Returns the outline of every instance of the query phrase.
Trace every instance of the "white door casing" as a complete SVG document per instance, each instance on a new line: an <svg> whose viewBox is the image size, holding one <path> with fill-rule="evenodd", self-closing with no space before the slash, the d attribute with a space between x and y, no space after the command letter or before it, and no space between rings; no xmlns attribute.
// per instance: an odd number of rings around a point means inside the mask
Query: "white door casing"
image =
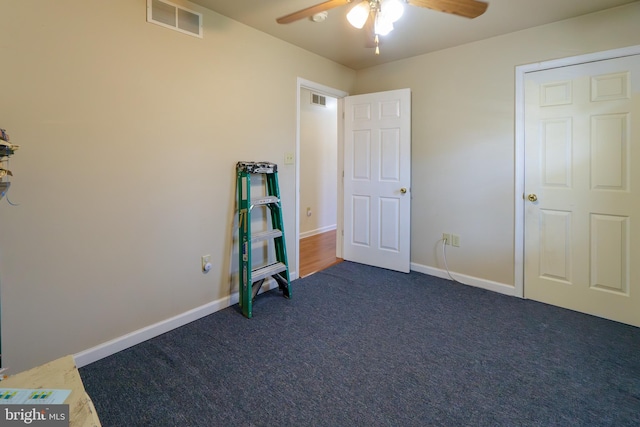
<svg viewBox="0 0 640 427"><path fill-rule="evenodd" d="M297 116L295 168L296 168L296 187L294 250L289 253L290 258L292 252L295 259L296 271L291 274L292 279L299 277L300 255L299 249L300 233L300 178L302 172L300 166L300 145L301 123L300 115L301 91L305 88L320 94L333 97L338 99L338 116L342 116L343 106L343 98L349 94L340 90L298 77L297 82ZM342 174L340 174L338 181L337 196L337 229L343 229L342 224L343 212L342 205L343 199L342 194ZM337 160L339 172L341 172L343 137L343 121L338 120L338 127L337 131L338 139L338 158ZM342 237L339 233L336 238L336 257L342 257Z"/></svg>
<svg viewBox="0 0 640 427"><path fill-rule="evenodd" d="M524 297L630 324L640 326L640 269L631 262L640 252L640 165L640 55L636 55L527 73L524 77L525 105L524 153L525 157L524 210Z"/></svg>
<svg viewBox="0 0 640 427"><path fill-rule="evenodd" d="M411 146L411 94L409 89L398 90L345 97L344 108L344 223L343 258L347 260L403 272L410 272Z"/></svg>

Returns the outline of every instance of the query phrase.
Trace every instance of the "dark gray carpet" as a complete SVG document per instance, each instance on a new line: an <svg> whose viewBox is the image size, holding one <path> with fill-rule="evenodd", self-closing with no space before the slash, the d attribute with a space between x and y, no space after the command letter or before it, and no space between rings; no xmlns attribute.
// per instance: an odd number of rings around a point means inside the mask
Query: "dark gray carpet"
<svg viewBox="0 0 640 427"><path fill-rule="evenodd" d="M275 290L259 296L254 304L254 318L248 320L234 306L79 369L88 393L92 397L103 426L585 426L640 426L640 329L536 302L509 297L418 273L404 274L346 262L292 283L293 300L285 299Z"/></svg>

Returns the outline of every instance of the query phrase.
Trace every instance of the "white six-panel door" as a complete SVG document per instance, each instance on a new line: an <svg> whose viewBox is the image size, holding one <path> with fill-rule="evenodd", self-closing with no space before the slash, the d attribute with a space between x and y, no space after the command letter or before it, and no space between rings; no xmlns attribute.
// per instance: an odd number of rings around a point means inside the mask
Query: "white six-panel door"
<svg viewBox="0 0 640 427"><path fill-rule="evenodd" d="M346 97L344 106L345 116L344 159L344 243L343 258L348 260L404 272L410 272L410 182L411 176L410 89L391 91Z"/></svg>
<svg viewBox="0 0 640 427"><path fill-rule="evenodd" d="M525 78L525 297L555 305L634 325L640 326L640 55L528 73Z"/></svg>

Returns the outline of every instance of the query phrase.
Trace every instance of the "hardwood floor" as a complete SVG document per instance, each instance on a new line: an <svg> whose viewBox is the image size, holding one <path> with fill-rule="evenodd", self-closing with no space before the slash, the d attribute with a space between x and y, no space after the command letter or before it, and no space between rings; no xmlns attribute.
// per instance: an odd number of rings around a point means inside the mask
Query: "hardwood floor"
<svg viewBox="0 0 640 427"><path fill-rule="evenodd" d="M324 233L300 239L300 260L299 277L304 277L326 268L342 261L342 259L335 256L336 240L336 230L332 230Z"/></svg>

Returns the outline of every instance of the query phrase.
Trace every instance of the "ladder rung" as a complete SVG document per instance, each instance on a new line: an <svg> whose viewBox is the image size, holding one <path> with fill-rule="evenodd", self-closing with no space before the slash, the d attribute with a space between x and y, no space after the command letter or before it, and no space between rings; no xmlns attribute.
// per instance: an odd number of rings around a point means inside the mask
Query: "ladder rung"
<svg viewBox="0 0 640 427"><path fill-rule="evenodd" d="M274 196L267 196L256 199L251 200L251 205L254 206L261 205L265 205L273 203L277 203L280 201L278 197Z"/></svg>
<svg viewBox="0 0 640 427"><path fill-rule="evenodd" d="M266 278L286 270L288 268L284 263L279 262L272 264L252 270L252 281L255 282L262 279Z"/></svg>
<svg viewBox="0 0 640 427"><path fill-rule="evenodd" d="M252 242L257 242L265 240L277 238L282 236L282 231L278 229L272 229L274 230L269 230L256 233L253 233L253 235L251 239Z"/></svg>

